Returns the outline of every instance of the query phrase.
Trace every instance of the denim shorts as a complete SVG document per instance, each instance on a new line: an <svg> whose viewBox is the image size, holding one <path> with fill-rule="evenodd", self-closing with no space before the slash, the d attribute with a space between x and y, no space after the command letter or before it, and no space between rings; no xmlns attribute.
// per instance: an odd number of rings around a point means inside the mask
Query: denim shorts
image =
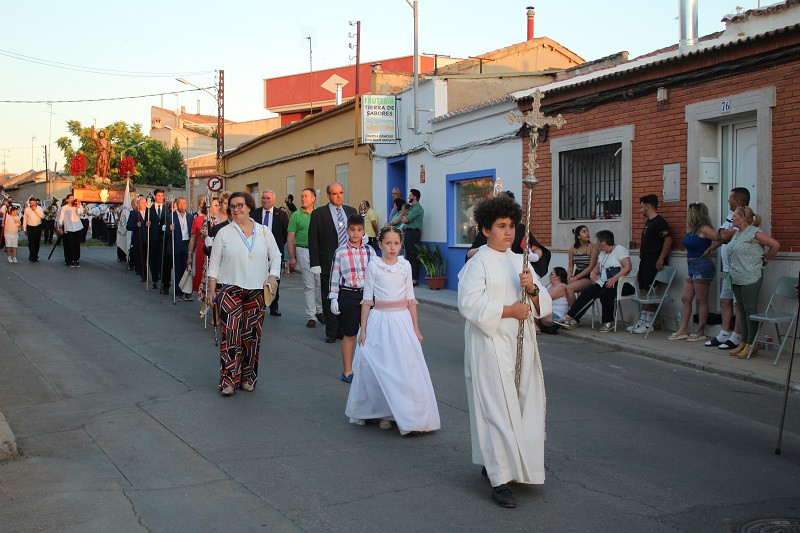
<svg viewBox="0 0 800 533"><path fill-rule="evenodd" d="M688 273L687 277L694 280L697 279L707 280L709 281L713 280L716 274L716 269L714 263L709 258L703 257L699 257L688 261Z"/></svg>

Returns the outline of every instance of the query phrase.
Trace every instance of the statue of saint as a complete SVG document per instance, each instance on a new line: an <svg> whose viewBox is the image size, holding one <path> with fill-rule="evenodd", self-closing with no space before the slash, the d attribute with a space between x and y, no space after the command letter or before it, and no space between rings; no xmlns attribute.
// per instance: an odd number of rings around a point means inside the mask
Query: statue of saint
<svg viewBox="0 0 800 533"><path fill-rule="evenodd" d="M110 162L112 150L111 144L106 137L106 131L102 129L96 134L94 125L91 129L91 136L97 148L97 154L95 171L95 175L104 180L110 180Z"/></svg>

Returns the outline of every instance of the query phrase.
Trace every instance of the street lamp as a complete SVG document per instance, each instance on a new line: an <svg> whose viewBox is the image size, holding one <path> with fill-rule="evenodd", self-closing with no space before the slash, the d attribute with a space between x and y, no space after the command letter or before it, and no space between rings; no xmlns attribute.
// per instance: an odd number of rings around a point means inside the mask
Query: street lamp
<svg viewBox="0 0 800 533"><path fill-rule="evenodd" d="M192 195L191 197L189 186L190 173L189 168L189 137L176 129L166 124L165 128L184 137L186 140L186 159L185 164L186 168L185 183L185 190L189 201L191 206Z"/></svg>

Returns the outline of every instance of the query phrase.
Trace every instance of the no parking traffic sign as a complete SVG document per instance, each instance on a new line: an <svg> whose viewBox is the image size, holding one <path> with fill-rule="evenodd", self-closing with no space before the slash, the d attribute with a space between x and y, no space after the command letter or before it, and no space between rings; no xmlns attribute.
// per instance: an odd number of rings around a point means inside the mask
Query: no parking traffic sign
<svg viewBox="0 0 800 533"><path fill-rule="evenodd" d="M221 178L215 176L208 179L207 183L207 187L210 191L214 192L218 192L222 190L223 186L223 182Z"/></svg>

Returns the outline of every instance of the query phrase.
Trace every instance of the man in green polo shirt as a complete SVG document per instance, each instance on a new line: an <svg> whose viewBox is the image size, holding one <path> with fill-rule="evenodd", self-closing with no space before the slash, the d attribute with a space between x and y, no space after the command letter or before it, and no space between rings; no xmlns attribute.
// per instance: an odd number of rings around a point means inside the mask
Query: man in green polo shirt
<svg viewBox="0 0 800 533"><path fill-rule="evenodd" d="M314 274L311 270L308 246L308 232L311 216L316 200L316 193L314 189L309 187L302 190L301 197L301 208L292 213L289 221L288 230L287 246L289 255L289 261L288 265L290 272L299 268L304 285L304 292L306 313L308 318L307 327L314 328L317 321L324 324L321 301L320 274Z"/></svg>
<svg viewBox="0 0 800 533"><path fill-rule="evenodd" d="M420 263L418 259L415 245L421 243L421 231L423 224L424 214L424 210L419 202L421 195L420 191L416 189L410 189L409 200L411 208L402 220L403 224L405 250L407 259L411 265L413 286L418 285Z"/></svg>

